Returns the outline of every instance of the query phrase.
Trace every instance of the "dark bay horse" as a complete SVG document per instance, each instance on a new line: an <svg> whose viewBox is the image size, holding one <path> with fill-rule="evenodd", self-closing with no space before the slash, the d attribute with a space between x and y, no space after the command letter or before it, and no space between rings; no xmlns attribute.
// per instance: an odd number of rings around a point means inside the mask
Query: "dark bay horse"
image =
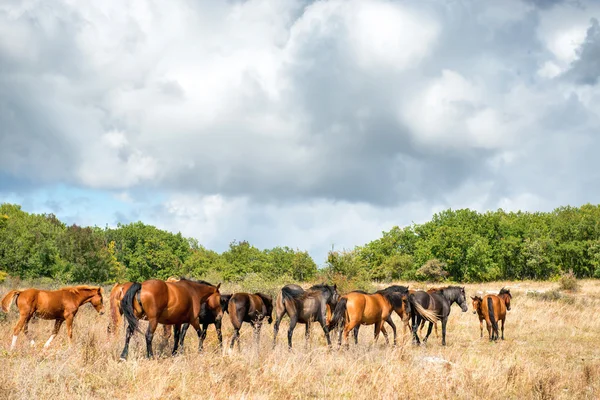
<svg viewBox="0 0 600 400"><path fill-rule="evenodd" d="M222 349L222 320L219 316L219 307L217 307L216 299L211 297L206 302L202 304L198 322L202 325L202 332L199 338L199 349L203 350L203 343L206 338L208 327L211 323L215 325L219 345ZM228 304L232 295L228 294L220 294L220 309L223 313L228 312ZM180 347L183 348L184 339L190 324L188 323L182 325L180 336ZM205 281L197 281L195 282L204 283L213 286L215 286Z"/></svg>
<svg viewBox="0 0 600 400"><path fill-rule="evenodd" d="M498 321L502 321L502 332L501 339L504 340L504 328L506 315L506 311L510 311L512 295L508 289L502 288L498 295L487 295L482 298L477 296L472 297L473 301L474 312L478 314L480 322L480 337L483 337L483 321L485 319L490 341L497 340L499 336Z"/></svg>
<svg viewBox="0 0 600 400"><path fill-rule="evenodd" d="M408 287L396 285L392 285L385 289L386 291L397 292L406 295L402 303L397 306L392 304L396 313L404 323L405 326L409 326L410 322L410 306L408 303L407 297ZM360 325L359 323L353 330L353 333L355 344L357 344ZM386 321L396 334L396 328L394 322L393 324L391 313ZM389 344L388 334L382 325L381 332L383 334L387 344ZM351 293L355 293L370 294L360 290L356 290ZM375 330L374 334L377 335L377 327L375 324ZM394 338L394 346L396 343L395 336Z"/></svg>
<svg viewBox="0 0 600 400"><path fill-rule="evenodd" d="M134 282L126 282L120 284L118 283L113 286L109 295L109 309L110 313L109 318L109 323L107 329L108 334L116 336L119 330L119 327L123 319L122 318L123 313L121 307L121 302L126 292ZM171 334L170 325L163 325L163 335L166 341L170 338Z"/></svg>
<svg viewBox="0 0 600 400"><path fill-rule="evenodd" d="M333 316L328 326L330 330L337 326L342 326L344 330L340 330L338 344L341 345L343 333L347 345L349 332L361 324L366 325L375 325L375 341L376 343L381 330L387 338L387 333L385 333L384 322L387 322L392 328L394 335L394 346L396 343L396 328L391 318L392 313L396 310L399 315L403 315L407 312L410 312L410 306L407 301L408 288L396 286L381 290L371 294L360 291L351 292L341 297L334 310Z"/></svg>
<svg viewBox="0 0 600 400"><path fill-rule="evenodd" d="M234 332L230 346L232 350L237 339L238 349L240 349L239 332L243 322L248 322L253 327L257 348L259 348L260 332L264 318L267 318L268 323L271 324L273 320L272 316L273 306L272 298L266 294L258 293L253 294L245 293L237 293L232 295L228 305L228 311L230 315L231 322L234 328Z"/></svg>
<svg viewBox="0 0 600 400"><path fill-rule="evenodd" d="M430 293L423 291L417 291L409 295L409 301L412 311L412 320L413 340L415 344L421 344L417 333L417 329L424 318L430 322L427 334L423 341L426 342L432 330L433 324L441 319L442 323L442 345L446 345L446 327L452 303L457 303L461 308L463 312L468 311L464 287L453 286L449 286Z"/></svg>
<svg viewBox="0 0 600 400"><path fill-rule="evenodd" d="M286 313L290 318L290 323L288 333L288 347L292 349L292 340L293 332L297 323L306 324L305 338L308 341L310 334L310 326L313 321L319 322L324 332L329 347L331 344L328 327L326 323L327 313L327 306L334 308L339 298L336 285L319 284L311 287L306 291L301 287L297 285L287 285L282 288L276 299L276 321L274 325L274 329L273 346L275 346L280 323L282 318Z"/></svg>
<svg viewBox="0 0 600 400"><path fill-rule="evenodd" d="M123 313L129 324L126 335L124 348L120 358L125 360L128 354L129 344L131 337L135 331L139 331L138 320L145 315L149 322L148 328L145 335L146 339L147 358L153 357L152 346L152 339L158 324L174 325L174 343L173 354L176 354L178 349L182 324L189 323L195 328L200 338L202 332L199 323L199 315L203 303L210 301L217 307L217 318L222 319L222 311L220 305L219 285L215 286L184 279L167 282L160 280L148 280L141 283L133 283L126 293L121 303Z"/></svg>
<svg viewBox="0 0 600 400"><path fill-rule="evenodd" d="M80 306L90 302L99 314L104 314L103 296L104 290L97 286L79 285L81 286L66 287L52 291L34 289L18 290L9 291L2 300L2 308L4 312L8 312L15 296L20 315L20 319L14 327L11 350L15 348L19 332L23 329L25 335L30 339L30 343L33 347L34 343L28 332L28 323L34 315L42 319L55 320L55 325L51 335L43 347L47 348L58 333L62 323L66 321L67 332L70 342L72 342L72 328L73 320Z"/></svg>

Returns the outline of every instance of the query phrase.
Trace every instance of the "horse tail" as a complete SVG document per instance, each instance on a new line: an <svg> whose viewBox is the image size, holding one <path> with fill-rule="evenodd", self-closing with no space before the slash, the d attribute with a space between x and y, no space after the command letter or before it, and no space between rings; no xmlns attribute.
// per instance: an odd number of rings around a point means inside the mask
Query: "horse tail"
<svg viewBox="0 0 600 400"><path fill-rule="evenodd" d="M339 326L343 327L345 323L345 318L347 307L347 297L342 297L337 304L334 310L330 321L328 327L329 330L331 330L335 327Z"/></svg>
<svg viewBox="0 0 600 400"><path fill-rule="evenodd" d="M489 318L493 328L495 334L497 335L498 331L498 324L495 315L494 310L494 306L493 301L491 297L487 297L487 301Z"/></svg>
<svg viewBox="0 0 600 400"><path fill-rule="evenodd" d="M140 283L134 282L131 286L127 291L121 301L121 308L124 316L129 324L129 327L135 331L142 333L138 326L138 320L134 313L134 308L133 303L135 299L136 295L141 289L142 287Z"/></svg>
<svg viewBox="0 0 600 400"><path fill-rule="evenodd" d="M296 304L295 306L295 301L296 297L294 292L289 288L284 286L281 290L281 301L283 306L286 311L288 311L288 306L292 308L295 312Z"/></svg>
<svg viewBox="0 0 600 400"><path fill-rule="evenodd" d="M418 314L429 322L436 323L439 319L438 315L433 311L426 309L414 299L414 294L410 294L412 295L409 295L409 301L411 306L416 312Z"/></svg>
<svg viewBox="0 0 600 400"><path fill-rule="evenodd" d="M9 312L10 306L11 306L14 298L16 302L16 300L21 292L20 290L11 290L4 296L1 302L1 305L2 309L5 313Z"/></svg>

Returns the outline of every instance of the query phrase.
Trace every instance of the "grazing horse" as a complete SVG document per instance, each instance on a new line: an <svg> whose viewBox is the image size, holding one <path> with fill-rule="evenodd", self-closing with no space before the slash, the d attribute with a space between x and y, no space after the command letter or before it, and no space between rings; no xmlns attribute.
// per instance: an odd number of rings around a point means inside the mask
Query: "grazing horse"
<svg viewBox="0 0 600 400"><path fill-rule="evenodd" d="M181 324L190 323L196 330L199 337L201 336L201 328L199 324L199 316L202 304L209 301L217 305L217 320L222 318L219 289L220 285L214 286L185 279L181 279L177 281L166 282L161 280L148 280L141 283L133 283L126 293L121 303L123 313L129 324L126 335L124 348L121 357L122 361L127 359L130 339L135 331L140 332L137 321L145 315L149 322L148 328L145 335L146 339L147 358L153 357L152 346L152 339L158 324L174 325L174 341L173 356L177 353L180 338Z"/></svg>
<svg viewBox="0 0 600 400"><path fill-rule="evenodd" d="M394 335L394 346L396 343L396 328L390 316L394 310L400 315L404 315L405 312L410 312L410 307L407 302L408 288L396 286L381 290L371 294L360 291L355 291L342 296L335 308L334 312L328 327L330 330L337 326L342 326L344 330L340 330L338 344L342 345L342 333L348 346L348 333L361 324L366 325L375 325L374 339L376 343L381 330L387 338L387 334L383 325L386 320L392 328Z"/></svg>
<svg viewBox="0 0 600 400"><path fill-rule="evenodd" d="M406 298L399 307L394 307L394 310L398 315L403 322L405 326L408 326L410 322L410 306ZM396 285L392 285L385 289L386 290L394 292L405 293L407 290L409 293L415 291L409 291L407 287ZM361 324L357 324L353 330L353 333L355 344L358 344L358 337L360 325ZM395 333L395 325L392 320L391 313L386 321L392 328ZM387 344L389 344L388 336L386 330L382 326L381 331L383 334ZM360 290L356 290L351 293L355 293L370 294ZM377 326L375 324L375 335L377 330ZM331 318L332 317L328 317L328 325ZM394 345L397 343L394 339Z"/></svg>
<svg viewBox="0 0 600 400"><path fill-rule="evenodd" d="M409 295L409 301L412 311L412 320L413 340L415 344L421 344L417 333L417 329L424 318L430 322L427 334L423 341L425 343L431 333L432 329L434 323L441 319L442 323L442 345L446 346L446 327L452 303L457 303L461 308L463 312L468 311L464 287L453 286L449 286L430 293L423 291L418 291Z"/></svg>
<svg viewBox="0 0 600 400"><path fill-rule="evenodd" d="M84 303L91 303L99 314L104 314L103 295L104 291L100 286L93 286L81 285L79 286L67 287L52 291L34 289L18 290L13 290L7 293L2 300L2 311L8 312L14 298L20 314L20 318L14 328L11 349L14 350L19 332L23 329L25 335L30 339L30 343L33 347L34 343L28 332L28 323L34 315L42 319L55 320L55 325L51 335L43 347L47 348L58 333L62 323L66 321L67 332L70 342L72 342L72 328L73 320L79 309Z"/></svg>
<svg viewBox="0 0 600 400"><path fill-rule="evenodd" d="M275 346L280 323L282 318L287 313L290 318L290 323L288 333L288 347L292 349L292 340L293 332L297 323L306 324L305 338L308 341L310 334L310 326L311 322L315 321L319 322L324 332L328 345L331 346L331 342L328 328L326 322L327 306L334 308L339 298L336 285L319 284L311 287L306 291L301 287L297 285L287 285L282 288L276 299L276 321L274 325L274 331L273 346Z"/></svg>
<svg viewBox="0 0 600 400"><path fill-rule="evenodd" d="M480 322L480 337L483 337L483 321L485 319L490 341L497 340L499 336L498 321L502 321L502 332L501 339L504 340L504 328L506 315L506 311L510 311L510 304L512 296L508 289L502 288L498 295L487 295L482 298L477 296L473 297L472 296L474 312L478 314Z"/></svg>
<svg viewBox="0 0 600 400"><path fill-rule="evenodd" d="M117 335L121 321L122 321L123 312L121 308L121 302L126 292L131 286L133 282L116 283L111 290L109 297L109 311L110 309L109 323L107 329L108 334ZM170 338L171 334L170 325L163 325L163 335L166 341ZM172 281L170 277L168 281Z"/></svg>
<svg viewBox="0 0 600 400"><path fill-rule="evenodd" d="M259 348L260 332L264 318L267 318L268 323L271 324L273 320L272 316L273 306L272 298L266 294L258 293L253 294L245 293L237 293L232 295L228 305L228 311L230 315L231 322L234 328L234 332L230 346L232 350L237 339L238 349L240 349L239 332L243 322L249 322L254 330L257 349Z"/></svg>

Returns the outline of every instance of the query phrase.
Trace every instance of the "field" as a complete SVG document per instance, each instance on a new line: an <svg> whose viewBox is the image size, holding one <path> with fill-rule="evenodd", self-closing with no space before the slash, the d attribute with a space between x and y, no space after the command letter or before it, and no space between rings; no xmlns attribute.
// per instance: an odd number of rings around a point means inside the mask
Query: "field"
<svg viewBox="0 0 600 400"><path fill-rule="evenodd" d="M479 323L469 304L469 312L464 313L454 304L448 325L448 346L442 347L434 332L427 346L411 346L409 335L399 330L399 345L395 348L386 346L383 337L373 346L372 327L362 327L358 347L351 345L349 350L327 349L320 326L313 326L309 349L304 344L304 326L297 327L294 337L295 349L289 353L286 346L287 318L281 325L276 350L271 349L272 325L264 325L259 353L252 345L252 330L248 324L242 327L242 351L218 351L214 327L210 327L203 355L196 352L197 338L192 329L187 334L185 355L170 358L167 350L156 360L144 360L143 337L136 334L127 363L117 361L123 345L122 328L117 339L107 340L108 313L100 316L86 304L74 320L74 345L69 348L64 327L48 351L43 355L42 346L50 334L54 322L40 320L29 325L37 342L31 349L24 336L20 335L17 351L8 353L13 325L18 317L15 306L0 323L0 357L2 368L0 376L0 399L52 398L181 399L196 396L218 399L335 398L471 399L476 398L501 399L506 398L563 399L600 398L600 281L587 280L578 293L563 292L563 298L546 299L528 294L528 290L545 291L558 287L554 282L500 282L465 286L468 295L489 291L497 292L502 286L510 287L513 294L512 308L507 317L506 340L493 343L479 337ZM223 324L225 342L231 338L231 327L227 314ZM154 341L154 348L159 350L162 335L160 327ZM220 290L225 293L237 289L226 285ZM411 287L427 287L412 282ZM4 294L9 287L2 287L0 294ZM397 326L402 326L396 315Z"/></svg>

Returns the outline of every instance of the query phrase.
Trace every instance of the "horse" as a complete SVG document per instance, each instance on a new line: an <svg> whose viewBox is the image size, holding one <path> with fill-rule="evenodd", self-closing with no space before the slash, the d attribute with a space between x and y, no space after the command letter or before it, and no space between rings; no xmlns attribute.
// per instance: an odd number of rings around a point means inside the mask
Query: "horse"
<svg viewBox="0 0 600 400"><path fill-rule="evenodd" d="M121 306L124 315L129 324L126 335L124 348L120 357L122 361L127 359L130 339L135 331L141 332L138 327L138 320L146 316L149 322L148 328L145 335L146 342L147 358L153 358L152 343L153 336L158 324L174 325L174 346L172 354L176 355L178 350L182 323L189 323L195 328L199 338L202 333L198 318L200 313L202 304L208 301L216 305L217 319L222 319L222 311L220 305L219 285L215 286L182 278L177 281L167 282L155 279L145 281L141 283L134 282L125 294L121 302Z"/></svg>
<svg viewBox="0 0 600 400"><path fill-rule="evenodd" d="M123 313L121 307L121 301L126 292L131 286L133 282L116 283L111 290L109 297L109 311L110 309L109 323L107 327L107 334L116 336L118 332L120 324L122 320ZM168 341L171 335L170 325L163 325L163 334L165 341ZM170 277L167 281L172 281Z"/></svg>
<svg viewBox="0 0 600 400"><path fill-rule="evenodd" d="M472 296L474 312L478 314L480 322L480 337L483 337L483 321L485 319L490 341L496 341L499 336L498 321L502 321L502 332L501 339L504 340L504 328L506 315L506 311L510 311L510 304L512 296L508 289L502 288L498 295L487 295L482 298L477 296L473 297Z"/></svg>
<svg viewBox="0 0 600 400"><path fill-rule="evenodd" d="M338 344L342 345L342 333L348 346L348 333L361 324L368 325L375 324L374 340L377 342L380 331L383 332L387 340L387 334L383 325L386 320L392 328L394 335L394 346L396 343L396 328L390 316L395 309L400 316L410 311L410 306L407 301L408 290L406 287L396 286L380 290L372 294L361 291L351 292L341 297L334 310L333 315L328 327L330 330L337 326L342 326L344 330L340 330ZM356 343L358 331L354 334Z"/></svg>
<svg viewBox="0 0 600 400"><path fill-rule="evenodd" d="M273 306L272 298L266 294L258 293L253 294L245 293L237 293L232 295L228 305L228 310L234 331L230 346L232 350L237 339L238 349L240 349L239 332L243 322L249 322L253 328L257 347L259 349L260 332L264 318L267 318L268 323L271 324L273 320L272 316Z"/></svg>
<svg viewBox="0 0 600 400"><path fill-rule="evenodd" d="M404 322L405 326L409 325L410 319L410 306L406 298L399 307L395 307L394 310L398 315L403 322ZM408 291L408 287L401 286L397 285L393 285L385 289L386 290L393 291L403 293ZM357 324L353 330L353 333L355 344L358 344L358 336L359 332L360 324ZM395 326L392 320L391 313L386 321L392 328L395 332ZM389 343L388 335L386 331L382 326L381 333L383 333L387 345ZM355 293L370 294L360 290L356 290L351 293ZM376 336L377 327L375 324L375 334ZM328 325L331 318L332 317L328 317ZM396 342L394 339L394 346Z"/></svg>
<svg viewBox="0 0 600 400"><path fill-rule="evenodd" d="M417 329L423 319L427 319L430 323L427 334L423 341L425 344L431 332L434 323L441 319L442 323L442 345L446 346L446 327L452 303L457 303L461 308L463 312L468 311L464 287L453 286L449 286L430 293L423 291L417 291L413 294L409 294L409 301L412 311L412 319L413 341L416 345L421 343L417 334Z"/></svg>
<svg viewBox="0 0 600 400"><path fill-rule="evenodd" d="M419 330L419 334L422 335L422 331L427 321L426 319L423 319L420 325ZM442 289L443 288L431 288L426 291L430 294ZM437 339L439 337L438 332L438 328L437 321L434 325L435 335ZM405 327L409 325L410 319L405 320Z"/></svg>
<svg viewBox="0 0 600 400"><path fill-rule="evenodd" d="M11 352L16 347L18 333L22 330L30 341L31 347L35 344L33 338L29 335L28 324L33 316L49 320L55 320L54 328L50 337L44 345L44 349L48 348L50 344L58 333L62 323L66 321L67 333L70 342L72 343L72 326L75 315L83 304L90 303L101 316L104 312L103 291L102 287L96 286L81 285L79 286L65 287L58 290L49 291L32 288L24 290L11 290L2 298L2 311L8 312L14 298L20 314L20 318L14 328L11 348Z"/></svg>
<svg viewBox="0 0 600 400"><path fill-rule="evenodd" d="M202 304L199 316L199 323L202 324L202 332L199 338L199 349L203 350L203 344L207 334L207 329L210 324L214 324L217 334L219 345L222 349L222 319L218 317L219 308L217 306L217 302L215 298L209 298L209 300ZM228 312L228 304L232 295L228 294L220 294L219 306L223 313ZM182 325L180 336L180 347L183 348L184 339L190 324L186 323ZM196 282L214 286L208 282L204 281L196 281Z"/></svg>
<svg viewBox="0 0 600 400"><path fill-rule="evenodd" d="M312 321L316 321L320 323L329 346L332 346L326 321L327 306L335 307L339 298L336 285L319 284L311 287L306 291L301 287L297 285L287 285L282 288L278 294L276 300L276 320L274 327L273 347L275 347L279 327L281 320L286 313L290 318L290 323L288 333L288 347L292 349L292 340L293 332L297 323L306 324L305 338L307 342L310 336L310 325Z"/></svg>

